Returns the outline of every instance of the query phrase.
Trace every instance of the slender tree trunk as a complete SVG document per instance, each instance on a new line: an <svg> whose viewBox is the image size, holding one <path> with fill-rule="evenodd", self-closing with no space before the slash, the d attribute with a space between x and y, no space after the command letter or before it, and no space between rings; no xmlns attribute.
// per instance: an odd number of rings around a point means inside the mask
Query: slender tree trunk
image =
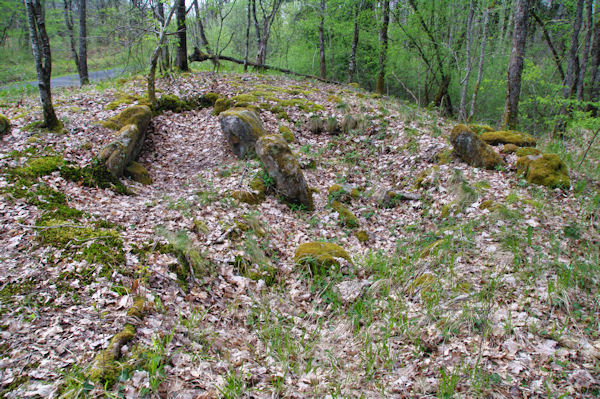
<svg viewBox="0 0 600 399"><path fill-rule="evenodd" d="M461 87L461 96L459 108L459 118L464 121L467 119L466 102L467 89L469 82L471 70L471 52L472 32L474 12L474 1L470 0L469 6L469 10L467 16L466 39L466 52L465 75Z"/></svg>
<svg viewBox="0 0 600 399"><path fill-rule="evenodd" d="M561 81L564 81L565 75L562 67L561 60L552 41L549 33L544 23L534 11L532 11L532 15L536 22L542 30L544 38L553 55L553 58L556 65L558 71L560 75Z"/></svg>
<svg viewBox="0 0 600 399"><path fill-rule="evenodd" d="M485 57L485 52L487 37L487 30L489 22L489 6L485 6L484 10L484 14L482 32L480 52L478 72L477 79L473 92L468 120L472 120L475 110L475 105L483 74L483 68Z"/></svg>
<svg viewBox="0 0 600 399"><path fill-rule="evenodd" d="M164 43L161 47L159 54L159 63L160 71L164 73L170 70L171 66L171 62L169 48L168 44ZM164 9L164 5L162 1L158 0L157 3L157 10L159 22L163 24L165 20Z"/></svg>
<svg viewBox="0 0 600 399"><path fill-rule="evenodd" d="M147 80L148 92L148 99L150 103L152 108L156 107L157 100L156 100L155 77L158 57L159 57L166 35L167 29L169 25L175 10L177 7L174 5L170 10L164 22L161 22L161 31L160 31L157 45L152 54L150 58L150 67Z"/></svg>
<svg viewBox="0 0 600 399"><path fill-rule="evenodd" d="M247 72L248 68L249 46L250 36L251 14L251 6L250 2L248 2L247 11L247 21L245 39L245 43L244 64L244 72Z"/></svg>
<svg viewBox="0 0 600 399"><path fill-rule="evenodd" d="M383 19L381 28L380 33L380 45L381 47L379 57L379 72L377 80L376 88L376 92L380 94L384 94L385 88L385 76L386 60L388 45L388 28L389 24L390 0L383 0Z"/></svg>
<svg viewBox="0 0 600 399"><path fill-rule="evenodd" d="M322 79L326 79L326 72L325 49L324 30L325 8L325 0L321 0L320 5L320 20L318 32L319 32L319 47L320 69L320 76Z"/></svg>
<svg viewBox="0 0 600 399"><path fill-rule="evenodd" d="M200 12L198 1L199 0L194 0L193 4L195 9L196 15L196 19L198 27L201 43L201 44L209 55L213 55L214 54L209 44L205 33L204 26Z"/></svg>
<svg viewBox="0 0 600 399"><path fill-rule="evenodd" d="M79 72L80 84L81 86L89 84L89 78L87 60L87 15L86 17L87 9L87 0L80 0L79 17L79 25L80 29L79 36L79 69L78 67Z"/></svg>
<svg viewBox="0 0 600 399"><path fill-rule="evenodd" d="M70 41L70 48L72 57L75 63L79 78L81 83L82 72L81 71L81 64L79 60L79 56L77 52L75 39L74 32L72 10L72 0L64 0L64 10L65 22L67 29Z"/></svg>
<svg viewBox="0 0 600 399"><path fill-rule="evenodd" d="M593 40L591 51L591 67L590 90L590 99L593 103L599 100L600 87L599 82L600 78L600 74L598 69L600 68L600 19L597 19L594 25ZM594 115L597 109L593 106Z"/></svg>
<svg viewBox="0 0 600 399"><path fill-rule="evenodd" d="M503 121L503 125L511 129L516 127L518 119L518 108L521 86L521 77L523 69L525 48L527 33L528 0L517 0L514 16L514 21L512 47L509 63L507 77L507 91Z"/></svg>
<svg viewBox="0 0 600 399"><path fill-rule="evenodd" d="M583 101L584 82L587 66L590 50L591 44L591 40L593 28L593 18L592 14L593 4L593 0L587 0L586 5L586 34L584 42L584 47L582 59L577 86L577 98L579 101Z"/></svg>
<svg viewBox="0 0 600 399"><path fill-rule="evenodd" d="M353 39L351 47L351 51L349 63L348 76L348 82L353 82L356 70L356 54L359 38L359 26L358 19L362 4L362 0L360 3L355 4L354 11L354 22Z"/></svg>
<svg viewBox="0 0 600 399"><path fill-rule="evenodd" d="M187 44L186 15L186 9L185 0L177 0L175 7L176 9L177 29L177 33L178 43L175 62L177 67L180 71L189 71L187 56Z"/></svg>
<svg viewBox="0 0 600 399"><path fill-rule="evenodd" d="M44 122L43 126L49 129L55 129L60 128L61 124L56 115L52 104L51 91L51 52L49 40L46 30L44 12L40 0L25 0L26 11L33 54L36 66L36 71L38 79L38 84L42 106Z"/></svg>

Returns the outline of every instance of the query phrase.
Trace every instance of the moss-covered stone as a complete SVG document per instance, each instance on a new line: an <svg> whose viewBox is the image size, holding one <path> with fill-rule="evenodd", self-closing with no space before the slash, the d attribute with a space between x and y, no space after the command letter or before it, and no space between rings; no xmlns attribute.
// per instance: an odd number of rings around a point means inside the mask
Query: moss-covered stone
<svg viewBox="0 0 600 399"><path fill-rule="evenodd" d="M231 193L232 198L237 200L251 205L255 205L263 202L265 198L264 194L260 194L247 191L237 190Z"/></svg>
<svg viewBox="0 0 600 399"><path fill-rule="evenodd" d="M507 144L513 144L520 147L536 146L536 139L528 134L510 130L512 131L493 131L491 132L487 131L482 133L479 137L483 141L490 145Z"/></svg>
<svg viewBox="0 0 600 399"><path fill-rule="evenodd" d="M256 177L249 182L249 187L256 192L260 194L265 194L267 190L267 186L261 177Z"/></svg>
<svg viewBox="0 0 600 399"><path fill-rule="evenodd" d="M309 265L314 276L315 275L323 275L333 268L338 268L343 261L352 264L351 259L347 252L340 246L334 243L314 242L300 244L295 253L294 258L294 262L301 265Z"/></svg>
<svg viewBox="0 0 600 399"><path fill-rule="evenodd" d="M238 157L242 158L254 154L254 146L258 139L266 134L260 118L255 111L245 108L233 108L221 113L219 119L222 130L232 150Z"/></svg>
<svg viewBox="0 0 600 399"><path fill-rule="evenodd" d="M202 95L198 98L198 106L202 108L206 108L214 106L216 102L221 96L220 94L212 92L209 92Z"/></svg>
<svg viewBox="0 0 600 399"><path fill-rule="evenodd" d="M339 201L345 203L351 203L352 199L360 197L360 191L356 188L354 188L349 185L334 184L328 188L328 203L335 201Z"/></svg>
<svg viewBox="0 0 600 399"><path fill-rule="evenodd" d="M520 147L517 146L517 145L510 143L504 145L501 151L501 153L506 154L511 154L516 152Z"/></svg>
<svg viewBox="0 0 600 399"><path fill-rule="evenodd" d="M133 124L142 130L145 130L150 122L152 114L148 106L140 105L135 105L127 108L116 116L105 121L100 122L103 126L113 130L119 130L128 125Z"/></svg>
<svg viewBox="0 0 600 399"><path fill-rule="evenodd" d="M504 164L504 162L498 153L497 153L487 144L483 141L465 125L459 124L454 127L450 136L450 140L454 147L454 149L458 156L471 166L479 167L483 167L487 169L493 169Z"/></svg>
<svg viewBox="0 0 600 399"><path fill-rule="evenodd" d="M530 155L539 155L543 153L539 150L539 149L531 147L519 147L515 152L516 156L518 157L522 157Z"/></svg>
<svg viewBox="0 0 600 399"><path fill-rule="evenodd" d="M312 198L312 194L308 189L306 182L298 161L291 151L285 140L280 135L264 135L256 143L256 152L265 167L268 174L275 183L277 189L285 198L289 202L302 205L308 210L313 210L314 206Z"/></svg>
<svg viewBox="0 0 600 399"><path fill-rule="evenodd" d="M232 100L224 97L219 97L215 102L213 108L213 115L219 115L223 112L233 107L234 103Z"/></svg>
<svg viewBox="0 0 600 399"><path fill-rule="evenodd" d="M470 124L469 127L474 133L479 134L486 132L494 132L496 129L488 125L484 124Z"/></svg>
<svg viewBox="0 0 600 399"><path fill-rule="evenodd" d="M111 102L105 106L106 111L107 110L114 110L118 108L120 106L124 104L132 104L136 101L138 101L138 97L134 95L130 94L123 94L116 100Z"/></svg>
<svg viewBox="0 0 600 399"><path fill-rule="evenodd" d="M194 107L190 103L179 98L178 96L170 94L165 94L160 97L157 101L156 110L158 112L171 111L177 113L193 109Z"/></svg>
<svg viewBox="0 0 600 399"><path fill-rule="evenodd" d="M493 211L497 209L498 209L499 205L497 204L492 200L485 200L479 205L479 209L484 210L488 210Z"/></svg>
<svg viewBox="0 0 600 399"><path fill-rule="evenodd" d="M284 139L287 141L285 142L291 143L295 142L295 137L291 130L286 126L282 125L280 126L279 127L279 131Z"/></svg>
<svg viewBox="0 0 600 399"><path fill-rule="evenodd" d="M145 185L149 185L152 184L152 180L146 168L141 164L132 160L127 166L125 170L125 174L133 179L133 180Z"/></svg>
<svg viewBox="0 0 600 399"><path fill-rule="evenodd" d="M231 98L231 100L237 103L241 103L242 102L250 104L251 103L256 103L258 100L257 96L256 96L252 94L240 94Z"/></svg>
<svg viewBox="0 0 600 399"><path fill-rule="evenodd" d="M117 178L113 176L99 160L94 157L89 164L83 167L81 167L74 165L66 165L60 168L60 173L63 178L77 183L87 187L92 187L105 189L108 188L119 194L128 194L130 193L126 186Z"/></svg>
<svg viewBox="0 0 600 399"><path fill-rule="evenodd" d="M21 167L17 168L10 172L11 175L29 179L31 179L48 175L55 171L59 170L65 163L65 160L59 156L42 156L44 157L34 158L28 161L26 164Z"/></svg>
<svg viewBox="0 0 600 399"><path fill-rule="evenodd" d="M332 209L338 213L339 222L344 226L351 228L355 228L359 226L358 220L354 214L346 208L343 204L338 201L333 201L331 204Z"/></svg>
<svg viewBox="0 0 600 399"><path fill-rule="evenodd" d="M541 155L530 155L522 157L517 160L517 171L525 176L528 182L553 188L560 188L567 189L570 185L570 181L567 167L557 154L543 154Z"/></svg>
<svg viewBox="0 0 600 399"><path fill-rule="evenodd" d="M10 131L10 123L9 119L5 116L0 114L0 137L1 137L6 134Z"/></svg>
<svg viewBox="0 0 600 399"><path fill-rule="evenodd" d="M364 243L368 241L369 241L370 238L368 233L364 230L360 230L354 233L355 237L360 241L358 242Z"/></svg>

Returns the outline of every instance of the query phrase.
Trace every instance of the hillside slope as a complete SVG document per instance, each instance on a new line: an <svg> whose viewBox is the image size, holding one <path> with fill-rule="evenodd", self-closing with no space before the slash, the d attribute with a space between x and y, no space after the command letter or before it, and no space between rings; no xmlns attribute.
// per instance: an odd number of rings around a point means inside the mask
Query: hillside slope
<svg viewBox="0 0 600 399"><path fill-rule="evenodd" d="M158 81L161 92L192 99L210 91L243 100L262 109L260 116L267 132L277 134L284 125L296 136L290 147L297 154L316 206L311 213L268 194L262 203L251 205L232 199L232 191L245 190L256 176L270 183L257 160L240 160L228 149L212 107L175 113L168 111L154 117L139 160L147 169L153 182L150 186L123 179L131 195L86 186L84 179L65 179L67 167L85 166L115 134L100 123L141 98L143 80L115 83L115 88L64 91L56 94L57 114L65 122L66 134L53 134L26 127L40 111L35 97L2 109L12 122L11 132L0 140L0 306L2 338L0 388L8 398L113 392L136 398L142 395L183 398L222 397L403 397L595 395L599 392L600 335L598 181L592 181L576 190L553 190L529 184L515 173L515 154L502 155L508 165L493 171L470 167L452 154L448 136L455 123L430 112L349 86L328 85L268 76L198 73ZM293 262L297 246L313 240L341 244L353 260L321 275ZM311 115L341 120L352 114L359 126L344 134L311 133ZM116 338L123 339L124 346L112 358L102 351ZM374 199L389 190L397 194L386 207ZM99 377L109 383L92 385L85 379ZM340 202L355 219L338 208Z"/></svg>

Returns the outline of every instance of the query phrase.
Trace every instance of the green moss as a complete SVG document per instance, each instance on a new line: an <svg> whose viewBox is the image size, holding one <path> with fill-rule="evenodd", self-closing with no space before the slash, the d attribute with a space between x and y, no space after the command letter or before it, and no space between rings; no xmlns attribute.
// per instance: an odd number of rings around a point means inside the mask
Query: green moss
<svg viewBox="0 0 600 399"><path fill-rule="evenodd" d="M117 131L121 129L126 125L133 124L139 127L143 126L145 128L148 124L152 116L150 109L144 105L137 105L126 108L116 116L100 122L101 125L107 128Z"/></svg>
<svg viewBox="0 0 600 399"><path fill-rule="evenodd" d="M251 127L253 136L257 139L266 134L266 132L258 115L256 111L253 109L239 107L235 107L222 112L220 114L221 117L234 116L240 119L246 123Z"/></svg>
<svg viewBox="0 0 600 399"><path fill-rule="evenodd" d="M487 169L494 169L505 164L500 155L493 150L494 149L483 141L465 125L458 124L451 131L450 139L458 155L467 163L472 166L479 167L483 167Z"/></svg>
<svg viewBox="0 0 600 399"><path fill-rule="evenodd" d="M250 103L256 103L258 100L257 96L256 96L252 94L241 94L235 96L231 98L231 100L237 103L241 102Z"/></svg>
<svg viewBox="0 0 600 399"><path fill-rule="evenodd" d="M202 108L206 108L214 106L216 102L221 96L220 94L212 92L208 92L199 97L197 103L198 101L198 106Z"/></svg>
<svg viewBox="0 0 600 399"><path fill-rule="evenodd" d="M340 103L342 102L341 98L338 97L332 94L328 96L327 101L335 103Z"/></svg>
<svg viewBox="0 0 600 399"><path fill-rule="evenodd" d="M195 104L190 104L189 102L182 100L176 95L167 94L161 96L157 101L157 103L155 111L159 112L170 111L177 113L193 109Z"/></svg>
<svg viewBox="0 0 600 399"><path fill-rule="evenodd" d="M63 166L65 162L63 158L59 156L43 156L45 157L34 158L29 161L22 167L15 169L10 172L11 175L29 179L32 179L48 175L55 171L59 170Z"/></svg>
<svg viewBox="0 0 600 399"><path fill-rule="evenodd" d="M122 94L118 99L106 105L105 108L107 110L114 110L120 106L124 104L131 104L137 101L138 99L139 98L135 95L127 94Z"/></svg>
<svg viewBox="0 0 600 399"><path fill-rule="evenodd" d="M413 186L416 189L427 188L431 186L431 182L428 178L432 172L434 168L427 168L419 173L416 177Z"/></svg>
<svg viewBox="0 0 600 399"><path fill-rule="evenodd" d="M542 152L536 148L530 147L523 147L516 149L515 153L518 157L522 157L530 155L540 155Z"/></svg>
<svg viewBox="0 0 600 399"><path fill-rule="evenodd" d="M488 210L493 211L497 209L498 209L499 205L493 202L495 201L491 200L485 200L479 205L479 209L484 210Z"/></svg>
<svg viewBox="0 0 600 399"><path fill-rule="evenodd" d="M567 167L557 155L553 154L545 154L536 156L532 155L522 157L517 160L517 169L518 173L524 174L528 182L553 188L560 188L567 189L570 185L570 181Z"/></svg>
<svg viewBox="0 0 600 399"><path fill-rule="evenodd" d="M233 101L229 99L222 97L221 97L216 100L213 110L213 115L219 115L233 106Z"/></svg>
<svg viewBox="0 0 600 399"><path fill-rule="evenodd" d="M484 124L470 124L469 127L471 130L477 134L480 134L484 132L494 132L496 129L488 125Z"/></svg>
<svg viewBox="0 0 600 399"><path fill-rule="evenodd" d="M87 187L101 188L104 189L108 188L119 194L129 194L130 192L124 184L118 179L113 176L108 171L95 157L88 165L81 167L74 165L66 165L60 168L61 175L64 179L72 181Z"/></svg>
<svg viewBox="0 0 600 399"><path fill-rule="evenodd" d="M240 190L236 190L231 193L232 198L237 200L251 205L255 205L263 202L265 198L264 194L259 194Z"/></svg>
<svg viewBox="0 0 600 399"><path fill-rule="evenodd" d="M440 216L443 219L447 218L450 214L451 206L450 204L444 204L443 206L442 204Z"/></svg>
<svg viewBox="0 0 600 399"><path fill-rule="evenodd" d="M286 126L282 125L280 126L279 127L279 131L284 139L287 141L285 142L291 143L295 142L295 137L291 130Z"/></svg>
<svg viewBox="0 0 600 399"><path fill-rule="evenodd" d="M510 143L509 144L505 144L501 151L501 153L506 154L511 154L517 152L519 148L517 145Z"/></svg>
<svg viewBox="0 0 600 399"><path fill-rule="evenodd" d="M5 116L1 114L0 115L0 137L6 134L10 131L10 123L9 119Z"/></svg>
<svg viewBox="0 0 600 399"><path fill-rule="evenodd" d="M494 131L492 132L486 131L479 136L481 140L491 145L506 144L513 144L520 147L535 146L536 144L536 139L533 137L527 134L515 131Z"/></svg>
<svg viewBox="0 0 600 399"><path fill-rule="evenodd" d="M344 226L351 228L355 228L359 226L358 220L354 214L346 208L343 204L338 201L333 201L331 204L332 209L333 209L338 213L339 217L339 222Z"/></svg>
<svg viewBox="0 0 600 399"><path fill-rule="evenodd" d="M260 176L252 179L249 184L249 187L253 190L261 194L265 194L267 190L267 186L263 178L266 176ZM263 174L265 174L268 178L270 183L273 184L273 182L264 169L263 170Z"/></svg>
<svg viewBox="0 0 600 399"><path fill-rule="evenodd" d="M136 331L134 326L130 324L126 324L123 330L115 335L111 340L107 348L99 353L94 359L86 376L93 382L102 382L109 386L113 384L121 373L121 368L117 363L120 353L122 347L134 338Z"/></svg>
<svg viewBox="0 0 600 399"><path fill-rule="evenodd" d="M369 241L369 235L365 230L361 230L354 233L355 237L360 241L358 242L364 243L368 241Z"/></svg>
<svg viewBox="0 0 600 399"><path fill-rule="evenodd" d="M294 262L301 265L309 265L314 276L315 275L324 275L332 268L339 268L341 260L344 260L351 264L352 264L351 258L345 250L340 246L334 243L314 242L308 242L300 245L295 252L294 258Z"/></svg>
<svg viewBox="0 0 600 399"><path fill-rule="evenodd" d="M141 164L137 162L133 161L125 168L125 174L141 184L148 185L152 184L152 180L146 168Z"/></svg>

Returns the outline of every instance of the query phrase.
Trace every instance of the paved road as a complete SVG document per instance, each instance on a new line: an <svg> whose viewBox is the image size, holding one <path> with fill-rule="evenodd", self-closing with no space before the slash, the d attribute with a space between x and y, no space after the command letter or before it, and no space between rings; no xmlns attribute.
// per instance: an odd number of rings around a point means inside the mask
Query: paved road
<svg viewBox="0 0 600 399"><path fill-rule="evenodd" d="M51 79L51 88L79 86L79 76L76 74L64 76ZM98 81L106 79L114 78L122 74L123 70L122 68L115 68L99 71L89 72L90 81ZM20 82L0 87L0 91L11 88L19 88L29 86L37 86L38 80L34 81Z"/></svg>

